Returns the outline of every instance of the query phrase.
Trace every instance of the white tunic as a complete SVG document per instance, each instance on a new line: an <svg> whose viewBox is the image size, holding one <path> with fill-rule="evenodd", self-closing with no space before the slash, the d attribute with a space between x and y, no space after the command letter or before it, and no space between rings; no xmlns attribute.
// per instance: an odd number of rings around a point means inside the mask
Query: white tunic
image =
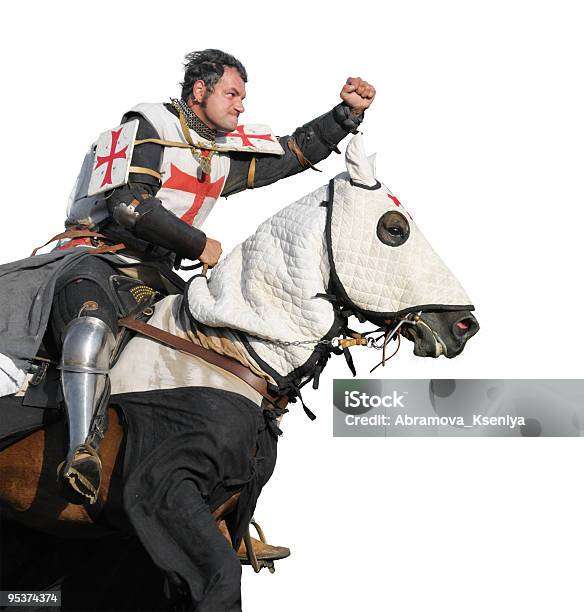
<svg viewBox="0 0 584 612"><path fill-rule="evenodd" d="M230 161L228 153L216 152L212 155L210 175L203 173L199 161L189 148L165 146L160 167L162 185L157 195L163 206L190 225L200 227L210 212L222 191L229 171ZM87 187L93 164L92 148L85 159L80 173L70 198L67 213L67 226L80 224L87 227L93 227L109 216L105 199L101 194L94 196L87 196ZM178 118L160 103L142 103L131 109L147 119L159 134L160 139L187 144ZM195 131L189 130L194 143L202 141ZM202 155L208 155L209 151L202 151Z"/></svg>

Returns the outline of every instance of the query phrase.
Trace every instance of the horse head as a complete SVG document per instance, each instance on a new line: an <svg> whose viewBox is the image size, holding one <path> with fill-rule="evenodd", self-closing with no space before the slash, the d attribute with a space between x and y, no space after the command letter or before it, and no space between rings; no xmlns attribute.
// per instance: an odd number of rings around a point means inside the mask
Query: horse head
<svg viewBox="0 0 584 612"><path fill-rule="evenodd" d="M401 333L413 341L415 355L453 357L462 351L467 340L478 331L478 323L470 312L474 306L456 279L431 248L406 210L388 188L375 179L373 168L364 153L361 135L356 135L349 144L346 157L347 170L325 185L283 209L262 223L253 235L236 247L212 272L209 279L199 276L191 280L187 291L186 309L194 326L228 329L232 339L255 366L266 372L282 387L291 379L298 385L326 363L333 343L350 333L346 322L351 314L378 324L382 329Z"/></svg>
<svg viewBox="0 0 584 612"><path fill-rule="evenodd" d="M474 309L464 289L428 243L403 205L385 185L376 179L373 159L365 156L361 134L350 140L346 154L347 172L340 174L330 182L327 204L326 238L331 272L329 290L336 295L341 303L358 315L384 327L394 328L414 342L415 355L436 357L442 354L451 358L461 353L466 343L479 329L478 322L470 311Z"/></svg>

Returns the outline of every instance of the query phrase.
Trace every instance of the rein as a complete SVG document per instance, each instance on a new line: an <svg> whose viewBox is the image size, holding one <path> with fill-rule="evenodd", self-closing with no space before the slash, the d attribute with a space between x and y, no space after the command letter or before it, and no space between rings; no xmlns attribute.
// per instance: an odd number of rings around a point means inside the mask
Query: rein
<svg viewBox="0 0 584 612"><path fill-rule="evenodd" d="M441 345L444 350L444 343L436 333L421 319L422 311L416 313L408 313L395 321L391 320L385 321L391 325L363 333L357 332L345 327L341 331L345 332L342 336L338 336L331 339L283 341L262 339L263 342L283 347L296 346L327 346L330 352L339 354L344 353L350 368L355 376L353 365L348 356L348 349L356 345L383 351L382 360L370 370L370 374L380 366L385 367L385 363L395 356L401 347L401 329L408 325L412 326L421 325L428 329L436 341L437 346ZM386 346L392 339L397 339L397 348L390 356L386 358ZM371 335L383 332L378 336L374 337Z"/></svg>

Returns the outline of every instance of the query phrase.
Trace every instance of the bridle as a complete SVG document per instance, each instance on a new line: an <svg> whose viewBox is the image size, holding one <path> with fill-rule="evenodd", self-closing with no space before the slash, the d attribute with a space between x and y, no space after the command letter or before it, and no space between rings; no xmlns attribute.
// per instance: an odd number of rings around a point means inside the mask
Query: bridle
<svg viewBox="0 0 584 612"><path fill-rule="evenodd" d="M378 329L363 333L362 336L367 338L367 345L368 347L383 351L382 360L369 371L371 373L380 366L384 367L386 362L395 356L399 350L401 345L401 337L404 327L409 326L413 327L418 326L425 328L434 340L435 344L435 357L447 353L447 348L445 343L438 332L437 332L421 318L423 311L419 311L415 313L408 313L403 316L396 319L388 319L383 322L388 325L385 327L379 327ZM396 350L388 357L386 357L386 348L388 343L393 339L397 339L398 344ZM374 337L373 334L380 334Z"/></svg>
<svg viewBox="0 0 584 612"><path fill-rule="evenodd" d="M369 336L367 339L367 346L374 349L383 351L382 360L369 371L371 373L380 366L385 367L386 362L395 356L401 347L401 336L400 331L407 325L415 326L421 322L421 317L422 311L415 313L409 313L397 319L389 319L383 322L389 325L361 334L365 337ZM397 347L393 353L388 357L386 357L386 348L388 343L395 338L397 341ZM375 337L371 334L383 333Z"/></svg>

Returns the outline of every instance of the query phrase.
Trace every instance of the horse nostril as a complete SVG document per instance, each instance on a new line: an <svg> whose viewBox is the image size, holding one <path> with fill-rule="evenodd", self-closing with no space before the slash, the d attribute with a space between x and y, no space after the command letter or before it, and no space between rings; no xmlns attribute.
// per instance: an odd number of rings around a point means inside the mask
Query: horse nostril
<svg viewBox="0 0 584 612"><path fill-rule="evenodd" d="M472 319L468 318L461 320L456 323L455 326L460 332L465 333L471 328L472 324Z"/></svg>

